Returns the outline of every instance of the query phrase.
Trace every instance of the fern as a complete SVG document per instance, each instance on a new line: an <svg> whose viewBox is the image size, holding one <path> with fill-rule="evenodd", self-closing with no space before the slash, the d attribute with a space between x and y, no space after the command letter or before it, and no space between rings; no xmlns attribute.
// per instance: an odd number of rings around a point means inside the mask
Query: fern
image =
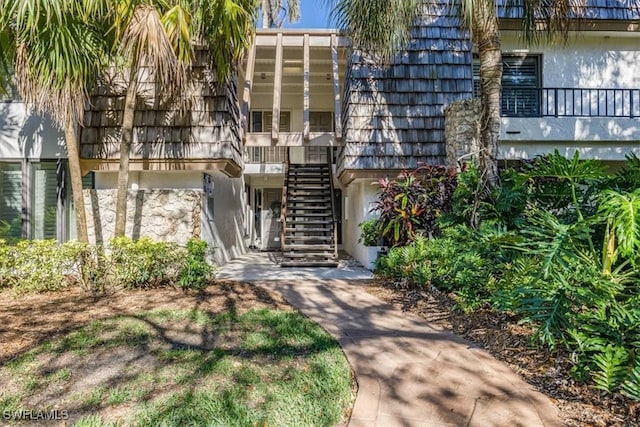
<svg viewBox="0 0 640 427"><path fill-rule="evenodd" d="M622 394L634 400L640 400L640 357L637 358L633 369L630 373L628 377L624 382L622 388Z"/></svg>
<svg viewBox="0 0 640 427"><path fill-rule="evenodd" d="M593 374L593 379L595 384L595 388L612 393L620 384L625 377L627 372L627 368L626 363L629 355L625 347L615 346L608 344L604 351L594 355L592 359L597 370Z"/></svg>

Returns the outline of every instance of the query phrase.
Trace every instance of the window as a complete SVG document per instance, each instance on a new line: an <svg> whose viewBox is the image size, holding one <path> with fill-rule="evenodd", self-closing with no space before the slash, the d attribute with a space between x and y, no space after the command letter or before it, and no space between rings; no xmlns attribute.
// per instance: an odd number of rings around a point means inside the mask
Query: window
<svg viewBox="0 0 640 427"><path fill-rule="evenodd" d="M540 55L503 55L502 97L501 112L502 116L509 117L536 117L540 115ZM479 60L475 57L473 66L474 91L477 95L480 89L479 70Z"/></svg>
<svg viewBox="0 0 640 427"><path fill-rule="evenodd" d="M47 162L45 163L37 163L32 165L31 219L31 238L38 239L57 239L58 212L59 188L58 181L57 164L53 162Z"/></svg>
<svg viewBox="0 0 640 427"><path fill-rule="evenodd" d="M270 111L252 111L251 116L251 121L250 126L251 132L271 132L272 128L273 113ZM279 132L290 132L290 111L282 111L280 115Z"/></svg>
<svg viewBox="0 0 640 427"><path fill-rule="evenodd" d="M22 170L21 163L0 163L0 222L0 237L20 238L22 233Z"/></svg>
<svg viewBox="0 0 640 427"><path fill-rule="evenodd" d="M334 132L333 119L333 113L324 111L321 112L317 111L318 112L311 111L309 114L310 132Z"/></svg>

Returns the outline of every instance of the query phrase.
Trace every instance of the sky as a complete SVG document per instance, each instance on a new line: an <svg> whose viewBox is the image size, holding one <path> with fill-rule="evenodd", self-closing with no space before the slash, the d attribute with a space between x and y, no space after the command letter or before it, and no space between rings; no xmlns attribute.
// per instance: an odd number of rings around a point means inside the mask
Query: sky
<svg viewBox="0 0 640 427"><path fill-rule="evenodd" d="M301 9L300 16L300 21L294 24L285 23L284 28L329 28L334 26L329 25L328 8L326 4L326 0L300 0L300 5Z"/></svg>

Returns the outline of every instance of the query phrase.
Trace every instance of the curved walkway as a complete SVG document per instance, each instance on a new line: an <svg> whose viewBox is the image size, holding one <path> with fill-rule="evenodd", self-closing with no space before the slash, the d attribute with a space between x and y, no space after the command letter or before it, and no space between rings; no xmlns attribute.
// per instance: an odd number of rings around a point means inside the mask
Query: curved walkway
<svg viewBox="0 0 640 427"><path fill-rule="evenodd" d="M369 294L364 281L324 278L322 269L314 279L310 271L305 273L303 278L296 278L295 270L279 269L281 275L275 280L268 274L266 279L250 274L243 278L264 287L278 291L293 305L321 325L338 339L354 370L359 387L349 426L476 426L480 427L501 426L560 426L557 410L545 396L537 392L502 363L467 341L416 316L400 311ZM235 271L222 268L222 277L241 279ZM256 264L250 262L252 271Z"/></svg>

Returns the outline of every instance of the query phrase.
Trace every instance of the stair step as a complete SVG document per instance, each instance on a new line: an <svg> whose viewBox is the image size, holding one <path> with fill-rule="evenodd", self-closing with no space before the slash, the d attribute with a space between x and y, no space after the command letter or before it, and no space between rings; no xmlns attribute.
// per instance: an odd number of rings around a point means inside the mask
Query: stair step
<svg viewBox="0 0 640 427"><path fill-rule="evenodd" d="M331 251L324 251L322 252L283 252L283 257L288 258L325 258L330 259L334 258L334 253Z"/></svg>
<svg viewBox="0 0 640 427"><path fill-rule="evenodd" d="M329 251L333 249L333 245L327 244L306 244L303 243L299 244L285 244L283 250L286 251L303 251L301 250L308 251Z"/></svg>
<svg viewBox="0 0 640 427"><path fill-rule="evenodd" d="M333 220L320 220L316 219L312 220L303 220L299 219L293 220L288 220L287 218L286 223L288 225L294 225L298 224L309 225L318 225L329 224L333 224Z"/></svg>
<svg viewBox="0 0 640 427"><path fill-rule="evenodd" d="M303 164L291 163L289 166L290 170L298 170L296 171L303 170L328 170L328 165L324 164Z"/></svg>
<svg viewBox="0 0 640 427"><path fill-rule="evenodd" d="M325 233L329 232L332 233L333 231L333 227L321 228L291 228L287 227L285 230L285 233Z"/></svg>
<svg viewBox="0 0 640 427"><path fill-rule="evenodd" d="M290 261L285 261L281 262L280 266L283 267L334 267L332 268L338 267L339 263L333 260L312 260L308 261L302 260L298 260L294 261L292 260Z"/></svg>
<svg viewBox="0 0 640 427"><path fill-rule="evenodd" d="M286 235L285 238L285 242L286 240L297 241L306 241L306 242L310 241L325 242L329 241L329 242L333 240L333 236L316 236L310 235L294 236Z"/></svg>
<svg viewBox="0 0 640 427"><path fill-rule="evenodd" d="M287 217L306 218L319 218L330 217L332 216L331 212L321 213L312 213L306 212L302 213L290 212L287 215Z"/></svg>
<svg viewBox="0 0 640 427"><path fill-rule="evenodd" d="M296 202L318 202L322 200L330 201L329 195L326 191L321 194L302 194L288 195L287 201Z"/></svg>
<svg viewBox="0 0 640 427"><path fill-rule="evenodd" d="M307 206L287 206L287 213L294 211L302 212L307 211L324 211L328 213L332 213L331 206L325 206L309 205Z"/></svg>
<svg viewBox="0 0 640 427"><path fill-rule="evenodd" d="M314 204L327 203L331 202L331 198L322 198L320 199L316 198L312 200L306 199L301 199L295 198L297 199L287 199L288 205L289 203L296 204Z"/></svg>
<svg viewBox="0 0 640 427"><path fill-rule="evenodd" d="M313 192L307 191L290 191L287 195L287 200L291 197L303 197L307 199L312 198L315 200L319 198L326 198L330 196L330 190L325 190L323 191L317 191Z"/></svg>

